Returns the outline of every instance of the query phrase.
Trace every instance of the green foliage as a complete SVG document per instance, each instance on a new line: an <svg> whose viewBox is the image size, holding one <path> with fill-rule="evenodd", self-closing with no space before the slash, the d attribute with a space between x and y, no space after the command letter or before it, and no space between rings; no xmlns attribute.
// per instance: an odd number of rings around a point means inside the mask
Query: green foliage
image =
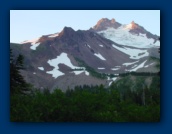
<svg viewBox="0 0 172 134"><path fill-rule="evenodd" d="M13 55L12 54L12 49L10 49L10 93L21 93L23 91L27 91L31 86L30 84L26 83L26 82L23 77L20 73L20 70L24 69L23 62L24 58L23 55L19 54L17 58L18 59L14 59Z"/></svg>
<svg viewBox="0 0 172 134"><path fill-rule="evenodd" d="M129 79L129 76L123 78L116 83L113 83L109 88L105 88L103 85L97 86L88 86L86 85L82 86L78 86L73 90L68 89L66 92L63 92L59 89L55 89L53 93L50 93L48 89L45 89L42 93L38 90L26 95L20 94L13 94L11 97L11 121L20 122L28 121L31 122L155 122L160 121L160 90L156 83L160 80L157 76L153 76L152 83L149 88L141 86L143 82L144 78L138 78L135 83L135 90L131 90L133 85Z"/></svg>
<svg viewBox="0 0 172 134"><path fill-rule="evenodd" d="M148 72L126 72L128 73L123 73L119 74L119 76L124 77L129 75L138 76L156 76L157 74L158 73Z"/></svg>
<svg viewBox="0 0 172 134"><path fill-rule="evenodd" d="M93 68L87 65L84 61L80 59L75 57L75 60L78 62L79 66L84 67L85 67L88 72L94 77L96 77L102 79L106 79L107 77L108 76L104 73L100 73L98 72Z"/></svg>

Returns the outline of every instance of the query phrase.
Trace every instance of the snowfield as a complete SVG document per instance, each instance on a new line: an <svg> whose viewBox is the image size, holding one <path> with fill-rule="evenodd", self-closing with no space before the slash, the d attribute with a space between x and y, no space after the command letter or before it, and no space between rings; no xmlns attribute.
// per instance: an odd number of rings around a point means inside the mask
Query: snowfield
<svg viewBox="0 0 172 134"><path fill-rule="evenodd" d="M160 42L158 40L154 45L154 39L150 38L148 38L147 39L146 34L138 34L140 35L133 34L129 32L131 26L129 25L122 25L122 26L116 29L112 28L109 28L103 31L98 32L99 34L103 34L104 37L113 41L119 44L123 45L136 47L141 48L147 48L160 46Z"/></svg>
<svg viewBox="0 0 172 134"><path fill-rule="evenodd" d="M96 56L102 60L106 60L99 52L98 54L94 53L95 57Z"/></svg>
<svg viewBox="0 0 172 134"><path fill-rule="evenodd" d="M149 52L148 54L147 50L132 49L130 48L122 47L124 48L120 47L116 46L117 45L112 44L113 47L126 54L130 56L130 59L138 59L142 58L146 56L149 56Z"/></svg>
<svg viewBox="0 0 172 134"><path fill-rule="evenodd" d="M100 45L98 46L103 47L103 45Z"/></svg>
<svg viewBox="0 0 172 134"><path fill-rule="evenodd" d="M56 78L62 75L63 75L65 74L60 71L59 70L58 64L59 65L61 63L66 65L73 69L80 69L81 67L74 66L71 62L66 53L62 52L64 53L62 53L58 56L57 57L57 58L50 60L47 61L47 62L49 65L54 67L55 68L51 71L48 71L45 73L52 74L53 77ZM72 72L76 74L74 75L77 75L85 71L85 68L83 67L84 70L80 71L74 71ZM89 74L87 71L86 75Z"/></svg>

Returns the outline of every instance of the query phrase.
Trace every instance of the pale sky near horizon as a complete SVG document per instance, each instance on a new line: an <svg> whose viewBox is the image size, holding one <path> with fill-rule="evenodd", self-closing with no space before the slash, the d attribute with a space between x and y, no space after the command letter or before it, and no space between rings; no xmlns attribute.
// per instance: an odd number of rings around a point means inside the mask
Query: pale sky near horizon
<svg viewBox="0 0 172 134"><path fill-rule="evenodd" d="M29 40L32 39L37 38L43 35L51 34L62 31L65 26L71 27L75 30L87 30L95 25L102 18L106 18L111 19L113 18L118 22L122 24L128 24L132 21L142 26L148 31L159 36L160 36L160 10L10 10L10 42L17 43L19 43L25 40Z"/></svg>

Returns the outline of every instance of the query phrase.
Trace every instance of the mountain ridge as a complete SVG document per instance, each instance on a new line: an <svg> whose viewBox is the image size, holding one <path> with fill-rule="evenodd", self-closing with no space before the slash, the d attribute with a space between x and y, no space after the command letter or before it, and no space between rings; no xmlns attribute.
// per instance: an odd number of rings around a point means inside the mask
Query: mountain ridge
<svg viewBox="0 0 172 134"><path fill-rule="evenodd" d="M79 30L75 31L70 27L64 27L62 31L52 34L42 36L36 39L32 40L25 41L20 44L10 44L10 48L14 50L15 56L19 53L23 54L26 59L25 60L26 70L22 71L22 74L25 78L27 82L32 83L36 88L45 87L49 87L52 91L54 87L57 86L65 91L69 85L70 86L73 87L79 84L83 85L84 83L90 85L97 85L102 84L108 87L112 82L118 80L107 76L106 79L97 78L97 76L101 77L101 75L117 74L122 73L133 71L143 71L150 70L156 72L155 66L157 64L147 59L152 56L159 58L157 46L152 46L145 48L139 48L134 45L129 46L115 42L110 38L106 37L107 26L113 25L111 28L114 33L122 27L122 30L126 33L137 38L141 36L131 35L130 34L129 30L123 30L125 28L114 19L109 20L105 18L97 22L99 26L97 27L98 31L93 29L85 30ZM137 25L133 21L134 28L137 29ZM99 25L103 29L104 30L100 30ZM146 36L144 38L147 42ZM79 61L75 59L78 57ZM103 22L106 25L102 25Z"/></svg>

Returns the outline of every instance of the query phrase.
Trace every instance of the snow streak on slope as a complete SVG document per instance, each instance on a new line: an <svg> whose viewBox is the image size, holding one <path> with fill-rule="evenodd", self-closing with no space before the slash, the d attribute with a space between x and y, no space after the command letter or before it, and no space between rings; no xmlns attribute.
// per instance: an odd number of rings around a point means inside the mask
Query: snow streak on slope
<svg viewBox="0 0 172 134"><path fill-rule="evenodd" d="M149 48L155 46L153 47L158 47L160 46L160 42L158 40L154 45L154 39L150 38L147 38L146 34L138 34L140 35L133 34L128 31L131 30L127 28L126 25L124 25L118 28L119 29L109 28L103 31L98 32L99 34L103 34L104 37L113 41L119 44L119 45L123 45L136 47L141 48Z"/></svg>
<svg viewBox="0 0 172 134"><path fill-rule="evenodd" d="M139 61L134 61L136 62L128 63L123 63L123 65L127 66L137 63Z"/></svg>
<svg viewBox="0 0 172 134"><path fill-rule="evenodd" d="M74 75L78 75L84 72L85 71L80 70L82 71L74 71L72 72L76 74Z"/></svg>
<svg viewBox="0 0 172 134"><path fill-rule="evenodd" d="M119 70L121 68L111 68L111 70L116 71L114 70Z"/></svg>
<svg viewBox="0 0 172 134"><path fill-rule="evenodd" d="M109 83L109 87L112 83L113 82L117 79L117 78L118 77L114 77L113 79L112 77L112 81Z"/></svg>
<svg viewBox="0 0 172 134"><path fill-rule="evenodd" d="M76 74L74 75L78 75L84 72L86 76L87 75L88 77L89 73L89 72L84 69L84 70L79 71L75 71L71 72Z"/></svg>
<svg viewBox="0 0 172 134"><path fill-rule="evenodd" d="M150 64L145 66L145 68L146 68L154 64L156 62L154 62Z"/></svg>
<svg viewBox="0 0 172 134"><path fill-rule="evenodd" d="M130 71L128 72L139 70L137 69L143 68L145 63L146 63L147 60L145 61L133 69L127 70L125 71Z"/></svg>
<svg viewBox="0 0 172 134"><path fill-rule="evenodd" d="M139 59L143 57L147 56L150 54L146 51L148 50L143 50L128 48L124 47L122 48L117 46L113 44L112 46L122 52L125 53L130 56L131 59Z"/></svg>
<svg viewBox="0 0 172 134"><path fill-rule="evenodd" d="M91 48L89 44L88 46L90 48Z"/></svg>
<svg viewBox="0 0 172 134"><path fill-rule="evenodd" d="M102 60L106 60L99 52L98 54L94 53L95 57L96 56Z"/></svg>
<svg viewBox="0 0 172 134"><path fill-rule="evenodd" d="M116 71L114 70L119 70L120 68L120 66L116 66L113 68L110 69L112 70Z"/></svg>

